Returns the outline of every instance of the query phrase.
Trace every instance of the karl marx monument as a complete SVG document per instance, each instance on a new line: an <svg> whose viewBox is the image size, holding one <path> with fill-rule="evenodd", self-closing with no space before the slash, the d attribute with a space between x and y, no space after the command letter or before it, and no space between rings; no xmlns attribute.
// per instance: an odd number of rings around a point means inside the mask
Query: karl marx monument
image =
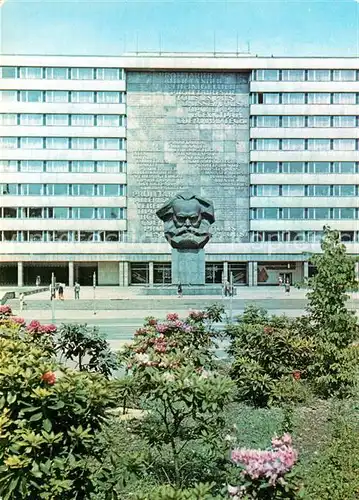
<svg viewBox="0 0 359 500"><path fill-rule="evenodd" d="M204 247L211 237L210 226L215 222L213 203L190 191L186 191L177 194L174 198L165 203L156 213L159 218L164 222L164 233L167 240L170 244L172 248L172 283L175 284L205 285L205 256Z"/></svg>

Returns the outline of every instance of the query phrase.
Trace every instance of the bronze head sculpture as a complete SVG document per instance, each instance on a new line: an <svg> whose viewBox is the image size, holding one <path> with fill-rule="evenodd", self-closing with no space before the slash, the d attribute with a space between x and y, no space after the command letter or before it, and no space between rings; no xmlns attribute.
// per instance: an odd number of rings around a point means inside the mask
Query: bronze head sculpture
<svg viewBox="0 0 359 500"><path fill-rule="evenodd" d="M190 191L185 191L178 194L155 213L164 223L164 232L167 240L173 248L182 249L199 249L204 247L211 237L210 230L210 226L215 220L213 203L197 195Z"/></svg>

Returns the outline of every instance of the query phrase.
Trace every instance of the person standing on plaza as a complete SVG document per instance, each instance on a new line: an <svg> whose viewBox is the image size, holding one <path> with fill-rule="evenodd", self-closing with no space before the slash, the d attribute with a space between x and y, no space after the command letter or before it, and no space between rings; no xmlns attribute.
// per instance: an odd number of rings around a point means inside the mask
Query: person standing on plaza
<svg viewBox="0 0 359 500"><path fill-rule="evenodd" d="M290 282L288 278L285 283L285 292L289 294L290 290Z"/></svg>
<svg viewBox="0 0 359 500"><path fill-rule="evenodd" d="M183 291L181 283L179 283L178 288L178 298L182 298L183 295Z"/></svg>
<svg viewBox="0 0 359 500"><path fill-rule="evenodd" d="M281 286L282 286L283 282L283 280L281 276L279 276L278 281L278 285Z"/></svg>
<svg viewBox="0 0 359 500"><path fill-rule="evenodd" d="M39 287L41 282L41 280L40 276L37 276L36 279L36 283L35 281L36 287Z"/></svg>
<svg viewBox="0 0 359 500"><path fill-rule="evenodd" d="M74 289L75 300L79 300L80 296L80 284L77 282L75 282Z"/></svg>
<svg viewBox="0 0 359 500"><path fill-rule="evenodd" d="M64 287L62 283L60 283L58 289L58 296L59 300L64 300Z"/></svg>

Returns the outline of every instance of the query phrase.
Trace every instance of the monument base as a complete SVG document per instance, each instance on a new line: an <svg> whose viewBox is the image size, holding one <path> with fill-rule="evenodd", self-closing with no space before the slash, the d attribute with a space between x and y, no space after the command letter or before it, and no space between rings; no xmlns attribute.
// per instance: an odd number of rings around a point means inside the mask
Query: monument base
<svg viewBox="0 0 359 500"><path fill-rule="evenodd" d="M182 286L183 292L183 297L190 296L204 296L208 295L222 297L222 289L221 285L214 285L192 286L187 286ZM160 296L178 296L177 286L172 285L166 286L158 285L153 287L143 288L143 295Z"/></svg>
<svg viewBox="0 0 359 500"><path fill-rule="evenodd" d="M187 249L182 250L173 248L172 251L172 284L177 285L181 283L183 285L205 285L205 253L204 249L193 250Z"/></svg>

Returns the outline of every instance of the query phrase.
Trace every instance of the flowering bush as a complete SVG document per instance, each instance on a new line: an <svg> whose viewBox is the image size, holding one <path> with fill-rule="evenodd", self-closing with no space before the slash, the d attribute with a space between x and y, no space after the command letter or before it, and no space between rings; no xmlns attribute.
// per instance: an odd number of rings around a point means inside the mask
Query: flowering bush
<svg viewBox="0 0 359 500"><path fill-rule="evenodd" d="M39 321L35 320L32 320L27 326L26 328L27 332L28 332L34 335L51 334L56 332L57 331L57 327L56 326L52 324L46 325L41 325ZM11 319L14 321L14 318Z"/></svg>
<svg viewBox="0 0 359 500"><path fill-rule="evenodd" d="M235 500L242 498L274 499L277 498L295 498L298 492L298 486L293 479L292 470L298 459L298 453L292 446L292 440L290 435L287 433L279 438L273 438L271 448L267 450L239 449L234 449L231 454L232 463L240 469L239 484L228 486L228 494Z"/></svg>
<svg viewBox="0 0 359 500"><path fill-rule="evenodd" d="M131 432L141 435L148 444L148 460L145 468L161 480L165 478L177 486L191 485L200 480L212 480L214 476L219 477L223 470L224 458L224 425L223 410L225 405L231 398L233 384L229 378L219 375L211 369L214 367L213 342L214 331L211 325L211 313L205 312L194 319L191 315L181 320L176 313L169 313L165 322L159 322L151 318L147 318L144 326L136 331L134 342L123 351L121 358L129 373L127 389L121 380L122 393L137 400L140 407L150 410L140 422L131 421ZM196 445L200 443L205 452L205 466L196 466Z"/></svg>
<svg viewBox="0 0 359 500"><path fill-rule="evenodd" d="M0 339L0 497L6 500L23 500L65 498L90 498L90 493L94 490L92 463L96 469L102 461L97 446L97 436L107 418L107 409L115 405L110 383L100 376L76 372L60 366L50 357L49 351L44 350L31 333L14 326L9 328L2 327Z"/></svg>
<svg viewBox="0 0 359 500"><path fill-rule="evenodd" d="M13 316L11 317L11 321L21 326L24 326L26 323L25 319L21 317Z"/></svg>
<svg viewBox="0 0 359 500"><path fill-rule="evenodd" d="M138 329L134 335L134 342L126 347L121 355L121 359L125 362L128 369L134 372L149 367L155 367L162 370L175 369L192 363L197 368L213 368L213 358L212 349L215 345L214 339L215 333L211 325L213 318L210 312L198 311L191 311L186 319L181 320L177 313L168 313L165 321L161 322L152 317L146 318L144 326Z"/></svg>
<svg viewBox="0 0 359 500"><path fill-rule="evenodd" d="M10 306L6 305L0 305L0 319L7 318L11 316L12 315L12 311Z"/></svg>

